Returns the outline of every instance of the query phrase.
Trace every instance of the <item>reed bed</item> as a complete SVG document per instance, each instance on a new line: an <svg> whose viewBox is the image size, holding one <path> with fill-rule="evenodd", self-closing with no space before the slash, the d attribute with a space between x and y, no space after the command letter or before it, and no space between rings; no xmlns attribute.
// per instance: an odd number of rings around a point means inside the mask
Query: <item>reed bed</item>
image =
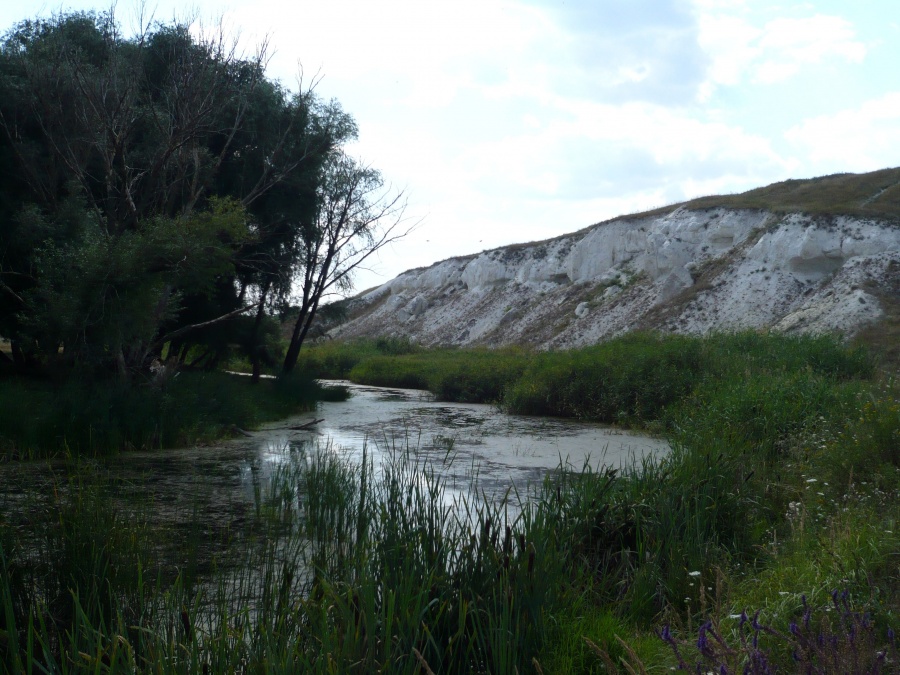
<svg viewBox="0 0 900 675"><path fill-rule="evenodd" d="M260 423L315 408L317 400L343 400L347 393L339 388L324 389L310 377L302 376L262 381L255 385L248 378L222 372L184 372L169 380L123 383L116 380L81 378L68 374L62 380L15 377L0 378L0 456L16 459L55 456L110 456L127 449L153 449L163 447L182 447L230 436L236 428L252 428Z"/></svg>
<svg viewBox="0 0 900 675"><path fill-rule="evenodd" d="M544 384L537 400L579 416L610 416L666 434L673 452L658 461L640 461L624 472L559 469L528 495L510 493L496 503L472 490L454 503L438 466L425 464L414 448L398 448L384 467L346 463L328 451L286 468L258 497L250 521L233 539L245 557L176 567L161 558L153 523L138 508L122 508L102 481L64 481L41 502L45 517L23 524L9 507L0 512L0 660L9 672L105 672L552 673L651 672L678 668L708 672L897 672L896 633L900 628L900 390L896 381L879 373L868 354L825 338L794 338L741 334L700 339L641 336L570 354L500 353L497 364L515 362L499 403L512 407L512 390L534 380ZM434 372L452 372L455 353L433 358ZM428 352L377 356L419 364Z"/></svg>
<svg viewBox="0 0 900 675"><path fill-rule="evenodd" d="M199 578L169 567L154 555L152 526L140 514L117 505L109 489L97 477L60 486L39 523L35 519L36 540L18 544L11 526L5 527L0 562L0 655L9 672L428 672L519 673L532 670L547 631L546 623L568 587L567 578L587 558L611 565L583 521L587 499L606 498L615 480L615 474L567 476L528 501L511 494L498 503L484 499L476 490L452 500L440 475L405 447L377 471L367 459L355 466L326 451L282 471L258 497L252 529L240 537L246 558ZM572 535L584 539L577 551L570 549Z"/></svg>

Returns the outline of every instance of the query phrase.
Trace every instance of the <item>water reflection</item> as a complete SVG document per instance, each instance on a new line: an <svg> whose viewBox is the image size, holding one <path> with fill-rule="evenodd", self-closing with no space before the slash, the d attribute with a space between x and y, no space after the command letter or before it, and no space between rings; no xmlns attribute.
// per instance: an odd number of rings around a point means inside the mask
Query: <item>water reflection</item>
<svg viewBox="0 0 900 675"><path fill-rule="evenodd" d="M150 504L156 522L184 535L192 527L226 530L246 517L278 471L306 461L317 452L334 453L351 462L361 462L364 450L377 470L392 453L412 449L421 465L428 462L445 478L449 498L467 493L473 480L478 479L478 492L492 499L514 486L523 495L529 483L537 481L562 463L575 468L626 465L636 458L667 452L667 444L659 439L578 421L506 415L487 405L435 402L427 392L361 386L340 382L353 392L349 401L322 403L316 411L267 425L245 437L208 447L127 453L102 466L116 485L117 497ZM50 481L46 463L0 465L0 494L6 509L27 493L48 494ZM318 419L325 420L308 429L291 429Z"/></svg>
<svg viewBox="0 0 900 675"><path fill-rule="evenodd" d="M513 486L521 491L562 464L573 468L627 465L635 459L668 451L668 445L660 439L599 425L561 419L507 415L488 405L436 402L427 392L355 385L345 382L334 382L349 387L353 396L347 402L322 403L318 410L287 421L270 424L254 433L256 452L250 451L242 462L255 465L258 472L269 476L278 464L322 450L339 454L349 461L360 462L365 448L377 469L393 453L412 448L421 462L429 462L446 478L448 487L463 491L477 477L479 490L489 495L500 495ZM290 429L316 420L324 420L309 429Z"/></svg>

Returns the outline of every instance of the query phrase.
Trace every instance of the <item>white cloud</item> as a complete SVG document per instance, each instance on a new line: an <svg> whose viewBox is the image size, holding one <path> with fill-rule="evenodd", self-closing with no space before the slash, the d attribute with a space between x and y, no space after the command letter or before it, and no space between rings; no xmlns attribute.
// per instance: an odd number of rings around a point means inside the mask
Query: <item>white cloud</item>
<svg viewBox="0 0 900 675"><path fill-rule="evenodd" d="M698 39L701 45L712 57L708 81L714 84L734 85L738 83L747 67L761 52L756 44L762 32L739 17L703 15L700 19L700 30Z"/></svg>
<svg viewBox="0 0 900 675"><path fill-rule="evenodd" d="M745 162L759 161L776 162L777 157L765 138L747 133L741 129L721 122L708 122L697 116L695 111L649 104L635 103L618 106L581 101L577 102L560 100L559 105L573 116L572 121L557 123L554 135L573 138L620 144L650 154L659 165L682 163L688 161L705 161L726 157L743 158Z"/></svg>
<svg viewBox="0 0 900 675"><path fill-rule="evenodd" d="M706 10L718 10L743 7L747 4L746 0L694 0L694 6L699 9Z"/></svg>
<svg viewBox="0 0 900 675"><path fill-rule="evenodd" d="M841 17L820 14L799 18L775 18L759 26L754 25L743 13L724 13L717 3L698 1L699 43L712 59L707 78L700 89L700 100L708 100L718 86L735 86L745 79L762 84L770 84L787 80L799 74L804 68L834 59L857 64L863 61L867 53L867 46L857 38L855 27L851 22Z"/></svg>
<svg viewBox="0 0 900 675"><path fill-rule="evenodd" d="M337 98L360 124L360 139L351 150L383 172L387 181L409 190L411 218L427 218L413 238L384 253L380 267L387 276L452 255L569 232L602 219L707 194L739 191L798 175L872 169L897 163L900 156L900 93L886 94L897 50L896 25L872 26L854 4L841 5L841 16L825 15L822 4L758 0L663 0L612 3L593 0L461 0L455 2L324 0L228 0L227 23L240 28L249 46L268 33L276 52L267 73L292 86L299 61L309 76L321 68L320 96ZM872 100L848 99L844 113L809 118L811 105L835 106L838 95L858 97L863 89ZM215 15L223 6L216 0L196 0L205 16ZM169 18L178 0L159 0L159 18ZM791 83L771 102L770 83Z"/></svg>
<svg viewBox="0 0 900 675"><path fill-rule="evenodd" d="M271 33L280 46L280 54L274 65L278 68L291 67L298 57L309 67L321 64L328 79L357 81L366 78L403 80L433 90L436 82L445 82L451 87L458 87L471 72L474 65L508 55L513 58L539 37L543 27L538 11L512 4L463 0L453 3L425 3L412 0L387 0L379 2L358 2L354 0L284 3L279 0L259 0L240 5L228 14L236 25L251 26L259 34Z"/></svg>
<svg viewBox="0 0 900 675"><path fill-rule="evenodd" d="M839 17L816 15L805 19L776 19L766 24L759 42L759 47L763 59L756 69L755 78L762 83L770 83L787 79L798 73L804 65L819 64L829 57L836 57L851 63L861 63L865 57L867 50L866 46L856 39L854 27L849 21Z"/></svg>
<svg viewBox="0 0 900 675"><path fill-rule="evenodd" d="M897 165L900 154L900 92L895 91L865 102L857 107L841 111L835 114L810 118L792 127L785 133L785 137L803 157L802 161L816 163L820 172L843 171L868 171Z"/></svg>

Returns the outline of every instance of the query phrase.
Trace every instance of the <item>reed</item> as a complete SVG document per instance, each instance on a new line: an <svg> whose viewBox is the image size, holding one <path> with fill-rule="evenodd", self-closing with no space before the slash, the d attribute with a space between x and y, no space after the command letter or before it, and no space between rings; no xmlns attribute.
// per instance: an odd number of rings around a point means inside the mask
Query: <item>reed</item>
<svg viewBox="0 0 900 675"><path fill-rule="evenodd" d="M405 447L379 468L367 460L351 466L326 451L281 472L258 498L256 524L243 543L247 557L237 565L224 566L208 578L148 576L151 533L120 513L109 491L97 490L95 484L73 483L48 504L53 514L36 533L41 557L54 563L22 575L34 548L4 543L0 595L3 664L12 671L34 664L53 672L197 672L205 666L212 672L296 669L313 672L419 672L424 662L435 672L523 672L539 654L549 617L576 559L566 553L567 534L560 527L573 527L561 501L516 501L514 518L508 510L510 496L499 503L486 501L473 491L454 503L439 475Z"/></svg>
<svg viewBox="0 0 900 675"><path fill-rule="evenodd" d="M317 401L326 398L346 398L346 392L338 389L325 389L306 376L263 381L253 386L247 378L221 372L207 373L186 372L163 384L145 383L122 383L116 380L94 380L66 379L61 381L12 378L0 379L0 452L11 458L34 458L58 455L109 455L131 448L148 449L185 446L229 436L235 428L251 428L263 422L314 408Z"/></svg>
<svg viewBox="0 0 900 675"><path fill-rule="evenodd" d="M673 452L656 462L642 461L621 472L561 467L527 495L511 492L496 503L473 489L454 502L439 469L405 444L393 448L388 462L347 464L331 449L298 458L259 491L247 525L233 535L232 554L175 569L161 560L156 529L139 508L125 508L101 479L60 480L32 510L35 522L22 522L11 507L0 510L0 661L9 672L324 672L446 673L603 672L604 658L653 671L685 664L734 668L757 656L772 667L793 668L791 647L809 645L809 664L834 655L812 645L820 629L829 640L863 635L867 649L887 649L900 625L900 591L895 570L900 548L900 393L896 382L878 377L868 356L829 339L739 334L702 339L637 336L605 348L569 354L486 353L477 357L508 374L507 388L540 376L555 397L567 376L582 370L583 409L610 409L614 418L654 427L670 439ZM461 358L451 350L441 357L419 352L391 357L449 374ZM832 610L831 619L815 623L836 589L846 589L853 603ZM731 617L761 609L758 629ZM640 379L630 387L610 363ZM813 609L809 628L803 623L805 595ZM766 626L787 637L766 642ZM749 630L762 633L757 647Z"/></svg>

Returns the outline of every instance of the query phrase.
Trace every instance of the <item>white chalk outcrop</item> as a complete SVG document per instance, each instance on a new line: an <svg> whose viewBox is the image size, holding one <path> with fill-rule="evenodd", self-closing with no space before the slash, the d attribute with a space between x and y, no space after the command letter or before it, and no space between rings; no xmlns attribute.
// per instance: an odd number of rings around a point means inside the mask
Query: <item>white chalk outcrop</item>
<svg viewBox="0 0 900 675"><path fill-rule="evenodd" d="M350 302L352 318L331 332L341 337L403 335L425 345L528 343L543 347L568 347L593 343L633 329L648 328L696 334L719 330L771 328L784 331L852 333L880 318L886 294L896 293L900 269L900 226L893 222L838 216L777 215L766 211L726 209L691 210L682 206L666 214L617 219L547 241L504 247L410 271Z"/></svg>

